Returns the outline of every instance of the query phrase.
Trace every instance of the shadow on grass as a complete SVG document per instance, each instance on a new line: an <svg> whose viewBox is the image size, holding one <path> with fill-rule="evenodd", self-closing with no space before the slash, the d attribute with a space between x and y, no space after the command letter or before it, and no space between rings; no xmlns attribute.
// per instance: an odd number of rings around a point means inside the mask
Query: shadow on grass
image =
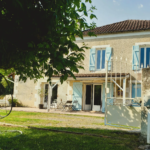
<svg viewBox="0 0 150 150"><path fill-rule="evenodd" d="M28 150L108 150L133 150L137 148L138 146L138 140L139 135L135 134L129 134L125 132L96 129L90 129L70 128L50 127L49 129L68 131L87 133L95 134L99 134L109 136L113 135L114 136L125 138L124 140L112 138L102 137L97 137L85 135L70 134L61 132L56 132L40 130L29 128L12 127L0 126L0 129L1 133L4 133L1 131L8 130L20 130L24 133L23 134L15 138L13 138L12 134L8 132L7 134L1 134L0 135L0 149L7 150L23 150L21 149Z"/></svg>

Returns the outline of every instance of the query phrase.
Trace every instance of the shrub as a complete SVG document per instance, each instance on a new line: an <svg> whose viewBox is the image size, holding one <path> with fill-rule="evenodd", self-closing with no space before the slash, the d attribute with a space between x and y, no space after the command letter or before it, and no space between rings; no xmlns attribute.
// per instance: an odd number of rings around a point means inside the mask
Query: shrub
<svg viewBox="0 0 150 150"><path fill-rule="evenodd" d="M13 99L13 103L12 104L12 99L10 99L8 100L10 104L14 107L22 107L23 106L22 103L18 102L18 99Z"/></svg>
<svg viewBox="0 0 150 150"><path fill-rule="evenodd" d="M5 96L6 95L0 95L0 99L3 99Z"/></svg>

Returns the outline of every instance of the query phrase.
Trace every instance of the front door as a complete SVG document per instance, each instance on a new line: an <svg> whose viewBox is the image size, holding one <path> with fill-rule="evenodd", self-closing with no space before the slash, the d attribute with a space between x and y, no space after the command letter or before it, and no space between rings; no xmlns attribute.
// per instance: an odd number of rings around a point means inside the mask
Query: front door
<svg viewBox="0 0 150 150"><path fill-rule="evenodd" d="M92 110L92 85L86 85L86 89L85 100L85 108L83 109L90 111L88 110Z"/></svg>
<svg viewBox="0 0 150 150"><path fill-rule="evenodd" d="M93 85L93 106L92 110L95 111L100 111L101 109L101 96L102 86L100 85Z"/></svg>

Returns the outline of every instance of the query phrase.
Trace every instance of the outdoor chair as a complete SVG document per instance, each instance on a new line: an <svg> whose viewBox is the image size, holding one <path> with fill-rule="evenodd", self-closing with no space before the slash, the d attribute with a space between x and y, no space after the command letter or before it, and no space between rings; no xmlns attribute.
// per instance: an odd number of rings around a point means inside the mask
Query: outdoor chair
<svg viewBox="0 0 150 150"><path fill-rule="evenodd" d="M68 110L72 110L72 105L73 107L72 102L72 100L67 100L65 104L63 106L62 111L68 109Z"/></svg>
<svg viewBox="0 0 150 150"><path fill-rule="evenodd" d="M54 109L57 110L62 110L65 103L61 100L61 102L57 104L56 108Z"/></svg>
<svg viewBox="0 0 150 150"><path fill-rule="evenodd" d="M52 103L50 107L50 108L54 108L54 110L57 106L57 99L55 99Z"/></svg>

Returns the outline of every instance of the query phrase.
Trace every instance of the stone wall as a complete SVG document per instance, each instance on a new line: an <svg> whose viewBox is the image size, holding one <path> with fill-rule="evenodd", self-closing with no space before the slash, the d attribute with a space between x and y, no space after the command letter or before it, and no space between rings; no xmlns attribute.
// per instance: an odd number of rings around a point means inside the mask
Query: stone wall
<svg viewBox="0 0 150 150"><path fill-rule="evenodd" d="M30 107L35 107L34 103L35 103L36 100L35 95L36 91L35 87L37 83L34 83L34 80L26 79L28 80L24 83L23 81L20 81L17 83L17 87L15 87L16 92L14 92L15 94L15 99L16 97L19 101L20 102L21 102L23 106Z"/></svg>
<svg viewBox="0 0 150 150"><path fill-rule="evenodd" d="M146 69L142 69L142 101L143 99L145 104L146 103L148 102L148 98L150 95L150 68L144 68ZM145 107L142 107L141 120L141 133L142 137L146 139L147 137L147 125L148 111L147 107L143 106Z"/></svg>

